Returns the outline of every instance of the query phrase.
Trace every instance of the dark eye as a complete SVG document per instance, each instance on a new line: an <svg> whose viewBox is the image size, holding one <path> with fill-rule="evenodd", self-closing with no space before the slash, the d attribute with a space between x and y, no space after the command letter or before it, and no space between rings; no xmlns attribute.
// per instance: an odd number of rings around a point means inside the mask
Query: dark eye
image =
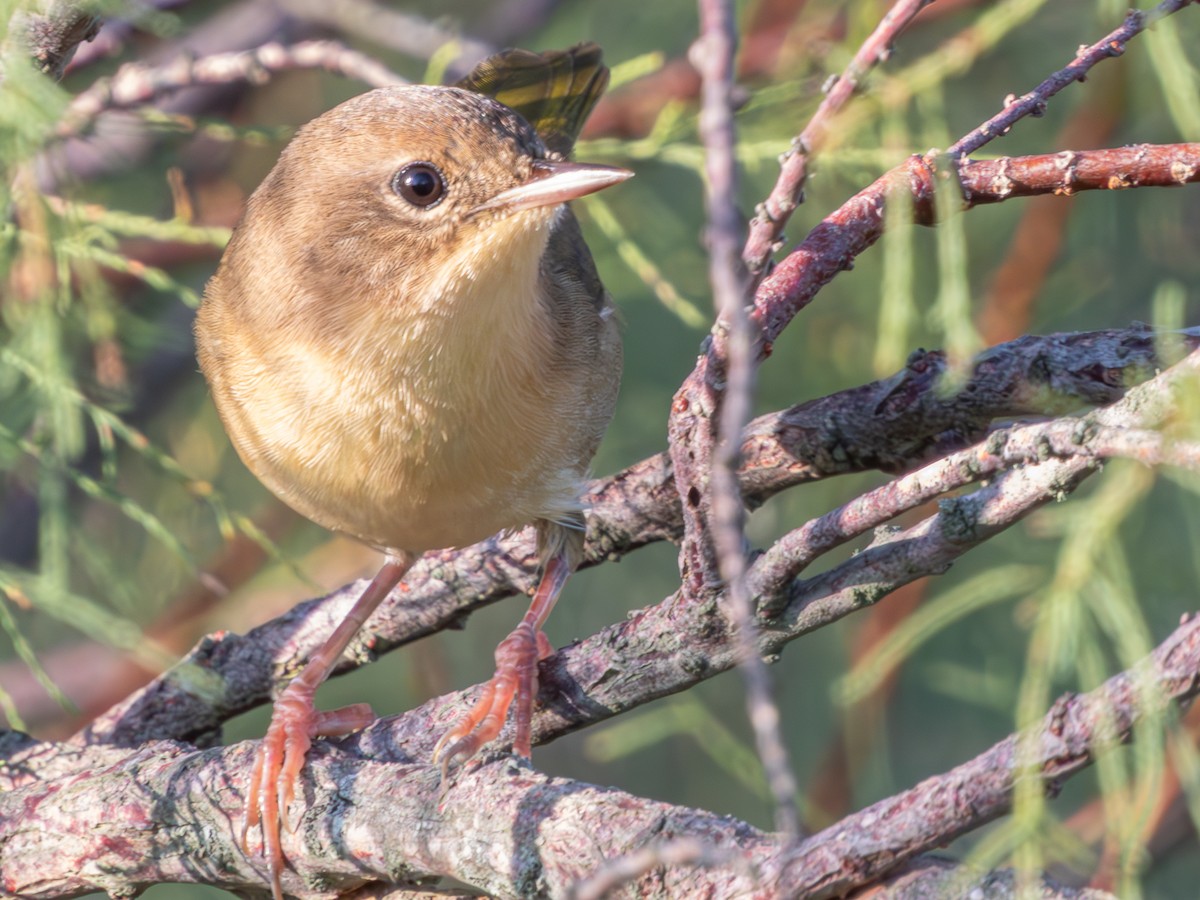
<svg viewBox="0 0 1200 900"><path fill-rule="evenodd" d="M392 187L395 193L408 202L420 208L428 208L439 202L445 194L446 186L444 178L439 170L429 162L415 162L404 166L394 177Z"/></svg>

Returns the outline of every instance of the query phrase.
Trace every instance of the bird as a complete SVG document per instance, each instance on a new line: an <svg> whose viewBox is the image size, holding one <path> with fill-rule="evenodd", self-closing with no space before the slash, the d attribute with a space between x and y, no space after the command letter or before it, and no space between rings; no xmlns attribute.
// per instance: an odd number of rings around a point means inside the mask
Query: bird
<svg viewBox="0 0 1200 900"><path fill-rule="evenodd" d="M468 759L500 734L515 697L513 752L528 759L538 662L553 651L541 629L568 577L582 559L584 512L581 496L593 456L614 412L623 361L618 319L568 202L624 181L634 173L624 168L570 161L572 146L609 80L598 45L586 43L561 51L507 50L488 58L454 86L408 85L379 88L352 98L300 128L250 199L203 297L194 325L198 359L229 440L252 473L286 504L316 523L381 550L384 564L346 616L276 700L269 728L255 755L242 821L241 845L248 854L250 831L259 826L273 897L281 900L285 862L281 830L313 738L351 733L374 718L366 704L317 712L313 695L362 625L424 552L460 547L533 524L541 574L527 614L496 650L496 672L472 710L443 735L433 754L445 782L450 764Z"/></svg>

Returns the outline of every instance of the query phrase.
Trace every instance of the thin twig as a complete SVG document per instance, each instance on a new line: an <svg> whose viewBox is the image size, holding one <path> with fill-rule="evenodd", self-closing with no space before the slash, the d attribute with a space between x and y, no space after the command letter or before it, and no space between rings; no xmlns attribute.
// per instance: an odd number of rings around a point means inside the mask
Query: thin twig
<svg viewBox="0 0 1200 900"><path fill-rule="evenodd" d="M1192 4L1196 0L1165 0L1149 11L1130 10L1121 25L1092 45L1083 47L1067 66L1051 75L1031 91L1019 97L1009 96L1004 109L954 143L946 152L951 159L959 159L977 151L997 137L1005 136L1015 123L1028 116L1041 116L1045 112L1047 101L1070 84L1084 81L1089 71L1101 61L1121 56L1132 39L1159 20Z"/></svg>
<svg viewBox="0 0 1200 900"><path fill-rule="evenodd" d="M780 538L755 564L764 592L774 595L820 556L898 516L949 493L1019 465L1036 463L1049 457L1106 459L1124 457L1152 466L1169 465L1195 470L1200 467L1200 442L1173 441L1157 431L1100 426L1085 419L1070 417L1037 424L996 430L981 444L952 454L868 492L808 522Z"/></svg>
<svg viewBox="0 0 1200 900"><path fill-rule="evenodd" d="M898 0L863 43L840 76L835 76L828 85L823 100L784 158L779 177L767 198L757 209L741 256L755 283L766 273L771 254L778 250L783 239L783 230L794 209L802 202L810 157L823 146L831 121L860 88L871 69L890 56L893 43L919 12L934 0Z"/></svg>
<svg viewBox="0 0 1200 900"><path fill-rule="evenodd" d="M100 79L74 99L68 107L57 129L59 138L78 134L104 112L138 107L151 102L162 94L200 85L225 84L241 81L261 83L277 72L318 67L378 87L406 83L404 79L371 57L335 41L324 40L285 45L272 40L251 50L216 54L193 58L181 56L174 61L160 66L131 63L124 65L110 78Z"/></svg>
<svg viewBox="0 0 1200 900"><path fill-rule="evenodd" d="M117 112L101 117L85 136L45 142L35 161L40 187L49 192L60 191L66 183L76 183L135 168L162 138L162 131L145 122L142 115ZM148 47L143 60L149 67L162 67L182 58L197 59L221 53L248 50L285 37L292 43L312 37L313 30L294 20L272 3L244 2L224 5L210 17L201 19L177 37ZM216 115L224 117L235 86L225 83L199 86L162 96L152 114L164 114L170 117Z"/></svg>
<svg viewBox="0 0 1200 900"><path fill-rule="evenodd" d="M710 529L723 582L746 689L746 703L759 754L775 804L777 828L787 834L799 834L799 820L795 798L797 787L780 729L780 716L765 663L757 653L757 630L745 582L747 550L744 533L744 506L737 479L742 431L750 417L756 360L754 331L746 309L749 285L738 254L741 230L736 201L735 125L733 120L734 61L737 35L731 0L700 0L701 35L692 52L702 76L701 138L705 148L710 275L718 321L728 329L725 390L711 463Z"/></svg>

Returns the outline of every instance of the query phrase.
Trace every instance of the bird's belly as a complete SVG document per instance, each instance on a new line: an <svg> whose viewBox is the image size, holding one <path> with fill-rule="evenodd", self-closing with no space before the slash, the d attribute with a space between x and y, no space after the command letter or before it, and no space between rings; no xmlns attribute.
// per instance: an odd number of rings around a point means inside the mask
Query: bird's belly
<svg viewBox="0 0 1200 900"><path fill-rule="evenodd" d="M580 461L572 459L570 442L556 439L554 425L573 421L569 392L543 384L532 371L524 384L512 384L513 378L477 377L430 378L428 367L418 379L393 371L352 382L314 370L310 351L308 377L254 393L237 413L245 427L229 430L247 437L238 444L239 453L261 480L294 509L327 528L347 533L379 548L414 552L465 545L539 518L565 518L578 507ZM291 366L271 370L296 372ZM269 409L259 402L270 396Z"/></svg>

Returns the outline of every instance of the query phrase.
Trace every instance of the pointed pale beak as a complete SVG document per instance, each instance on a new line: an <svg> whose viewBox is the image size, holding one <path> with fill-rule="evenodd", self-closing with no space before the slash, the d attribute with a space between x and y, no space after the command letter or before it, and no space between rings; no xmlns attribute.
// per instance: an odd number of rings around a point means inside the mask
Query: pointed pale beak
<svg viewBox="0 0 1200 900"><path fill-rule="evenodd" d="M627 180L635 174L630 170L610 166L550 160L534 160L531 177L522 184L502 192L472 210L472 214L498 209L514 212L520 210L555 205L582 197Z"/></svg>

